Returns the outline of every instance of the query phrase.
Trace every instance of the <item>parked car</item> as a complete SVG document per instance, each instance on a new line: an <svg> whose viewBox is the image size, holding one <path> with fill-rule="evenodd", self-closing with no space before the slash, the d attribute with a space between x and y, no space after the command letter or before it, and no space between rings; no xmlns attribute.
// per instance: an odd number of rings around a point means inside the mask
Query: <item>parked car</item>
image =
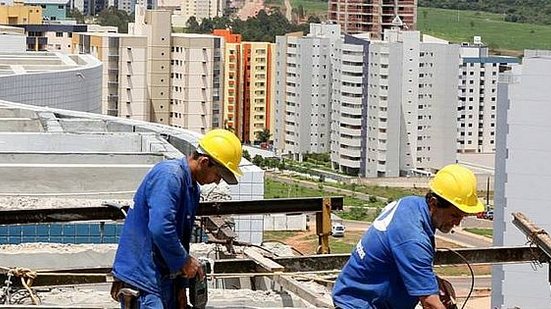
<svg viewBox="0 0 551 309"><path fill-rule="evenodd" d="M484 218L489 220L493 220L494 218L494 211L492 210L488 210L490 211L486 211L484 215Z"/></svg>
<svg viewBox="0 0 551 309"><path fill-rule="evenodd" d="M345 227L343 224L339 223L334 223L332 226L332 236L335 237L344 237Z"/></svg>

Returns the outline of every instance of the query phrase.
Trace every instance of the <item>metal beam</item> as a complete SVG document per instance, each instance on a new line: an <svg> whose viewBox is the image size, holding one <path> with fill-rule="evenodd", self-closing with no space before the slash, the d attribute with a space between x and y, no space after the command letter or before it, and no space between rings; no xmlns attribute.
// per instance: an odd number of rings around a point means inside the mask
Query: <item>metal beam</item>
<svg viewBox="0 0 551 309"><path fill-rule="evenodd" d="M520 247L463 248L454 249L468 260L472 264L526 263L536 260L543 262L548 262L547 256L538 247L523 246ZM270 260L284 267L284 272L297 272L331 270L340 270L349 258L349 254L325 254L319 255L284 257L275 257ZM33 286L93 283L106 282L110 275L110 269L99 269L63 270L57 273L53 271L46 273L39 272L38 276L34 281ZM233 274L258 272L259 266L253 259L224 259L214 261L214 274L220 274L229 273ZM434 265L461 265L465 263L454 253L444 249L437 249ZM6 276L0 268L0 282L4 281ZM14 280L14 285L18 285L19 280Z"/></svg>
<svg viewBox="0 0 551 309"><path fill-rule="evenodd" d="M541 248L542 252L546 255L548 259L551 259L551 238L547 232L544 229L537 226L526 217L523 213L518 212L512 214L514 218L513 223L516 227L528 237L528 240L532 242L540 248Z"/></svg>
<svg viewBox="0 0 551 309"><path fill-rule="evenodd" d="M323 198L318 198L267 199L263 200L237 201L207 202L200 203L196 216L233 215L266 214L279 213L297 213L318 212L322 211ZM65 222L81 221L124 220L125 214L118 207L108 206L100 206L96 207L81 207L45 209L0 210L0 224L17 224L40 223ZM331 210L342 210L343 204L343 197L331 197ZM128 206L121 208L126 211Z"/></svg>

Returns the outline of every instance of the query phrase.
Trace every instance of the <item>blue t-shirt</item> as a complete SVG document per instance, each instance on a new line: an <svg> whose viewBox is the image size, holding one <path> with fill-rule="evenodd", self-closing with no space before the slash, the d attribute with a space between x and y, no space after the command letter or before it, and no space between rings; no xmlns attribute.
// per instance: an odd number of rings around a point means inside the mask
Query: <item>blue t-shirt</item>
<svg viewBox="0 0 551 309"><path fill-rule="evenodd" d="M352 251L351 256L338 277L333 289L333 300L335 305L341 308L352 308L403 309L414 308L421 296L438 294L439 290L436 276L433 271L433 259L435 250L434 239L435 230L432 225L428 206L424 197L411 196L403 198L386 206Z"/></svg>
<svg viewBox="0 0 551 309"><path fill-rule="evenodd" d="M143 180L135 195L133 207L129 211L121 235L113 267L113 275L117 278L142 290L157 295L161 295L161 286L166 285L166 280L176 276L188 258L189 244L196 212L199 202L199 187L196 182L192 180L190 170L186 158L178 160L167 160L156 164Z"/></svg>

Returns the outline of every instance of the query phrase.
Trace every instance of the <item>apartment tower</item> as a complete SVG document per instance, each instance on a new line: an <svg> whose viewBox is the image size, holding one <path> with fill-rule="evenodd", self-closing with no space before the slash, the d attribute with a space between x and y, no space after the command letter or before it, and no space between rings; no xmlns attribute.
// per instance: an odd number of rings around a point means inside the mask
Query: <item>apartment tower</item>
<svg viewBox="0 0 551 309"><path fill-rule="evenodd" d="M310 24L310 35L304 36L300 33L289 34L276 37L277 50L276 55L277 70L276 75L276 88L274 145L278 153L292 156L298 160L302 160L304 153L319 153L328 152L330 148L330 138L332 67L331 59L333 55L336 41L341 39L340 25L328 24Z"/></svg>
<svg viewBox="0 0 551 309"><path fill-rule="evenodd" d="M381 38L385 29L390 29L396 17L400 18L406 28L410 30L414 30L416 26L417 14L417 0L329 0L328 5L328 20L335 22L340 25L343 32L349 34L353 34L365 32L370 32L373 38Z"/></svg>
<svg viewBox="0 0 551 309"><path fill-rule="evenodd" d="M224 38L224 88L223 127L233 129L237 136L245 143L254 143L258 138L258 134L266 129L274 133L274 106L272 102L275 89L273 83L275 76L275 67L274 58L275 44L264 42L242 42L240 34L232 34L230 30L216 29L213 34Z"/></svg>

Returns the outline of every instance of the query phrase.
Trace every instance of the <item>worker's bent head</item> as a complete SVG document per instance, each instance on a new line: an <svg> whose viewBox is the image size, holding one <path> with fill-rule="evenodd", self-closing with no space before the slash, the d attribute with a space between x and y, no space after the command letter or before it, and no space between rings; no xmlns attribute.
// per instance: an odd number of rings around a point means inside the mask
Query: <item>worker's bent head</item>
<svg viewBox="0 0 551 309"><path fill-rule="evenodd" d="M462 165L456 164L450 164L439 170L429 184L430 190L437 195L450 203L462 211L468 214L474 214L484 211L484 206L479 200L477 196L477 181L473 172Z"/></svg>
<svg viewBox="0 0 551 309"><path fill-rule="evenodd" d="M210 131L199 140L199 147L197 148L196 155L202 155L208 157L210 161L209 166L214 168L217 172L219 177L229 184L238 184L237 176L243 176L239 166L242 156L242 147L241 143L235 134L227 130L221 129L216 129ZM217 182L216 180L211 182Z"/></svg>

